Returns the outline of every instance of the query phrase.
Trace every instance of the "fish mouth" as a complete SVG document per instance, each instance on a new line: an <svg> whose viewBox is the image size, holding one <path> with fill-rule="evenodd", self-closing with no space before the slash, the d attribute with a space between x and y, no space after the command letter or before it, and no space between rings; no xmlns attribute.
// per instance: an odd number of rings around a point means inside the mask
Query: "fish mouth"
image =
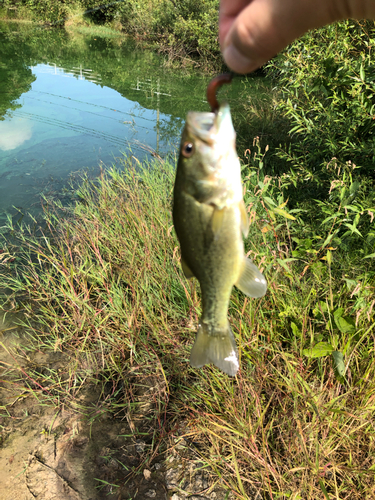
<svg viewBox="0 0 375 500"><path fill-rule="evenodd" d="M217 112L190 112L188 113L186 122L190 132L203 141L209 144L212 144L219 141L224 141L226 142L231 139L235 138L235 133L232 122L229 104L225 102L220 105L220 106Z"/></svg>

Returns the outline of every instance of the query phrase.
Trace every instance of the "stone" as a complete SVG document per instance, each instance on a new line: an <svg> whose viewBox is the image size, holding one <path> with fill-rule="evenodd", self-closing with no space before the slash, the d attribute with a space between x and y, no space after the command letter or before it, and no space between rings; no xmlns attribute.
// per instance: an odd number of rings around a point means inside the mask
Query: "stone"
<svg viewBox="0 0 375 500"><path fill-rule="evenodd" d="M144 469L143 472L144 477L147 481L148 480L151 478L151 471L147 469Z"/></svg>
<svg viewBox="0 0 375 500"><path fill-rule="evenodd" d="M155 498L156 496L156 491L152 489L151 489L149 490L145 493L145 495L146 497L151 498Z"/></svg>
<svg viewBox="0 0 375 500"><path fill-rule="evenodd" d="M165 475L166 485L167 489L171 489L176 488L179 486L179 480L181 472L180 470L171 468L167 471Z"/></svg>

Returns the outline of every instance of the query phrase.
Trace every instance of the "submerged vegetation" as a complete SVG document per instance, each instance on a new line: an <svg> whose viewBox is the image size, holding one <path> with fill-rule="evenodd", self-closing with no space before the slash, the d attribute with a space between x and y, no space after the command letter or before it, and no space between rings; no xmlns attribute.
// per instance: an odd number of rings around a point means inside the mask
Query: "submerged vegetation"
<svg viewBox="0 0 375 500"><path fill-rule="evenodd" d="M238 499L252 498L258 490L264 499L359 499L375 497L375 453L374 396L375 392L374 333L375 278L374 73L370 55L375 36L374 24L347 21L309 33L300 41L296 41L264 70L274 79L273 99L243 100L243 123L252 121L252 127L240 126L245 199L251 225L246 250L268 279L269 289L264 299L252 300L234 291L229 311L232 328L240 349L241 370L234 380L210 366L196 371L187 364L200 313L199 289L183 278L171 216L174 162L157 159L142 166L132 157L124 161L123 170L104 171L97 181L82 180L74 206L64 207L54 200L45 200L44 224L31 227L8 225L0 258L0 286L8 291L2 297L4 311L24 310L24 324L37 349L68 352L71 362L65 372L29 370L27 393L36 395L43 404L67 405L93 419L101 413L76 401L81 387L88 381L111 386L103 402L103 411L131 420L142 403L134 389L152 376L154 391L147 427L141 428L148 446L144 466L167 447L167 439L182 421L204 464L210 467ZM216 58L216 48L196 34L217 22L210 14L217 2L183 2L191 7L176 17L175 2L152 2L160 17L144 14L148 2L139 1L85 14L108 23L118 22L140 39L147 33L165 37L165 46L177 51L183 39L188 53L202 56L204 45ZM35 11L49 5L67 10L68 3L23 1L17 3ZM53 10L52 23L69 14ZM90 10L95 2L82 2L75 7ZM260 137L252 137L255 122Z"/></svg>

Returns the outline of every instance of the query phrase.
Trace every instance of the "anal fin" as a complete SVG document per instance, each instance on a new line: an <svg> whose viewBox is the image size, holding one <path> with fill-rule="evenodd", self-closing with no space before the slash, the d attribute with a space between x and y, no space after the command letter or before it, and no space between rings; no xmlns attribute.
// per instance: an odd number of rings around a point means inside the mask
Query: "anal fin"
<svg viewBox="0 0 375 500"><path fill-rule="evenodd" d="M186 262L183 258L182 256L181 258L181 267L183 271L186 278L189 279L193 278L194 276L194 274L189 267Z"/></svg>
<svg viewBox="0 0 375 500"><path fill-rule="evenodd" d="M243 293L251 297L259 298L264 296L267 290L267 284L266 280L263 275L255 265L249 258L244 257L244 263L242 272L238 280L235 284Z"/></svg>

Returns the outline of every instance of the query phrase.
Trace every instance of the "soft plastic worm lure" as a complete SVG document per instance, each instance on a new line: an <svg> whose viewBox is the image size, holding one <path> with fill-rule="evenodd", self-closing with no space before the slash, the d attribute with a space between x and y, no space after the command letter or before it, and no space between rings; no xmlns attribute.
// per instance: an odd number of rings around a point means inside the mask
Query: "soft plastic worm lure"
<svg viewBox="0 0 375 500"><path fill-rule="evenodd" d="M221 86L226 83L230 83L232 79L232 75L229 73L225 73L217 76L212 79L208 85L207 90L207 100L211 108L212 112L216 112L219 108L219 104L216 97L216 93Z"/></svg>

